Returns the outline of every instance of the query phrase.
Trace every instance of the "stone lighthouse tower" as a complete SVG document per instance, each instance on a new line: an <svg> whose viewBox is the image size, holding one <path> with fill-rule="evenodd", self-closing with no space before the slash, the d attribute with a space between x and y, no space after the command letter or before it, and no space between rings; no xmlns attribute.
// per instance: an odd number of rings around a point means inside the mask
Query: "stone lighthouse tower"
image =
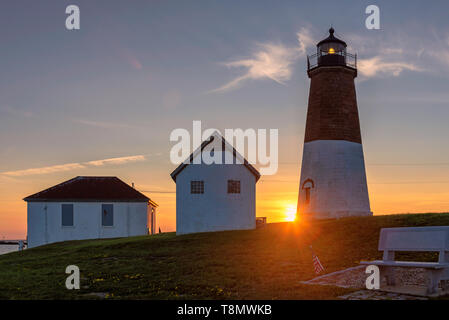
<svg viewBox="0 0 449 320"><path fill-rule="evenodd" d="M370 208L357 104L354 80L357 75L356 55L352 55L346 51L347 44L334 36L334 29L330 28L328 37L317 44L317 53L308 57L308 75L311 80L309 96L307 117L298 201L298 216L309 217L320 219L335 218L351 216L367 216L372 215Z"/></svg>

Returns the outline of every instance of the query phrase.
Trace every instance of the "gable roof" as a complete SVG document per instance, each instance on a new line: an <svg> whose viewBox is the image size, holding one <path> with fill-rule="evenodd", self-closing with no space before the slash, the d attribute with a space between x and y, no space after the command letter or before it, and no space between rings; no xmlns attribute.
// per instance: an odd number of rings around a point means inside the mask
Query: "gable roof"
<svg viewBox="0 0 449 320"><path fill-rule="evenodd" d="M38 201L102 201L125 202L152 202L149 198L116 177L86 176L79 176L44 190L22 199L27 202Z"/></svg>
<svg viewBox="0 0 449 320"><path fill-rule="evenodd" d="M176 182L176 178L179 173L183 170L190 164L192 163L194 158L200 153L202 152L205 147L211 143L216 139L221 140L222 144L222 150L228 149L232 151L234 159L239 158L242 163L255 177L257 182L260 178L260 174L257 169L252 166L240 153L238 153L236 149L231 145L216 131L206 140L202 142L202 144L190 155L188 159L188 163L185 161L178 166L171 174L172 179Z"/></svg>

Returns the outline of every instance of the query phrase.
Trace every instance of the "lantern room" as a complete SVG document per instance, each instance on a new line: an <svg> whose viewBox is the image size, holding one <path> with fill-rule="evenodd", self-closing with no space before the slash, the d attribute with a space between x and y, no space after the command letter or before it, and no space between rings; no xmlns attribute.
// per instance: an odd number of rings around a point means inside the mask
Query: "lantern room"
<svg viewBox="0 0 449 320"><path fill-rule="evenodd" d="M315 55L308 56L308 69L309 71L314 68L322 66L346 66L351 68L356 69L356 56L346 52L347 45L344 41L334 36L335 30L331 27L329 30L329 36L325 39L321 41L317 44L317 51Z"/></svg>
<svg viewBox="0 0 449 320"><path fill-rule="evenodd" d="M334 29L331 27L329 30L329 36L325 39L319 42L317 45L318 65L345 65L346 48L347 46L345 42L339 39L334 36Z"/></svg>

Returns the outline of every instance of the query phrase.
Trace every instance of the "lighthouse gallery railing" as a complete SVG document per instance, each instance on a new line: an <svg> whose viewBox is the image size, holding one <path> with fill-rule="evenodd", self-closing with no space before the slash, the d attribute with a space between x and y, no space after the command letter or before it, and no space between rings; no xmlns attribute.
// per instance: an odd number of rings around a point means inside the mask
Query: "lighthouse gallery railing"
<svg viewBox="0 0 449 320"><path fill-rule="evenodd" d="M311 55L307 55L307 63L308 71L319 66L323 66L342 65L355 69L357 69L357 54L353 54L345 52L338 52L331 54L325 52L321 52Z"/></svg>

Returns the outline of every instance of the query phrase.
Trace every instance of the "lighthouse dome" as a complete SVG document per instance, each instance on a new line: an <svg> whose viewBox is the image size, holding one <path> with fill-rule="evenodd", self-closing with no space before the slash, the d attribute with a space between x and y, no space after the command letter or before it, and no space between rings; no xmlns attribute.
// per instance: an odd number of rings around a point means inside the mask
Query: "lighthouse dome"
<svg viewBox="0 0 449 320"><path fill-rule="evenodd" d="M335 37L334 34L335 30L331 27L329 30L329 36L325 39L321 41L317 44L317 50L325 52L329 52L329 49L334 49L335 52L344 51L347 46L346 42L342 40Z"/></svg>
<svg viewBox="0 0 449 320"><path fill-rule="evenodd" d="M350 54L346 51L347 46L346 42L334 36L335 30L331 27L329 30L329 36L321 41L317 45L317 51L315 55L308 56L308 71L317 67L324 66L345 66L356 70L356 55Z"/></svg>

